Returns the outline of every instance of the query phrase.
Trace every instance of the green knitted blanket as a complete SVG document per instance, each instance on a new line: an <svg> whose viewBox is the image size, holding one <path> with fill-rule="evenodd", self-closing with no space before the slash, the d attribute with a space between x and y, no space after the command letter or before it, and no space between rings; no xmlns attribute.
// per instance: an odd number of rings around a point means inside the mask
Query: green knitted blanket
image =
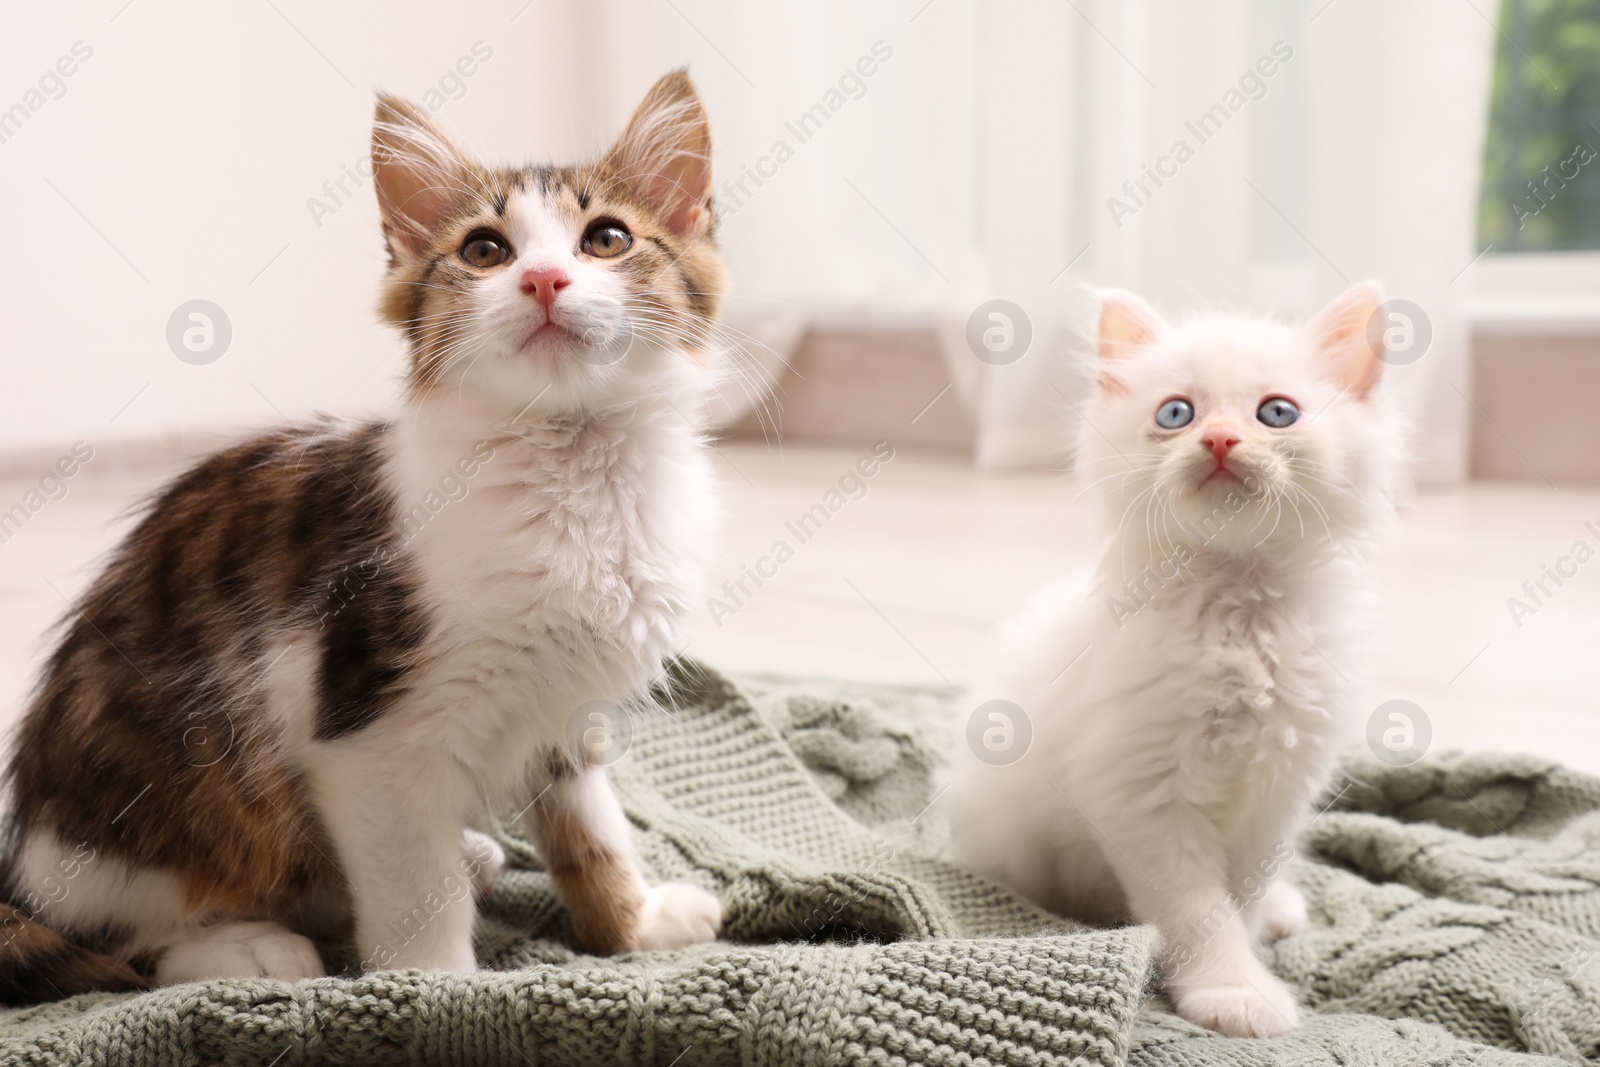
<svg viewBox="0 0 1600 1067"><path fill-rule="evenodd" d="M506 836L511 862L479 925L480 974L385 973L304 983L210 982L131 996L97 995L0 1014L0 1063L369 1064L809 1064L1466 1065L1600 1063L1600 781L1537 759L1501 755L1443 756L1401 769L1353 754L1339 800L1311 824L1290 871L1311 901L1311 927L1275 947L1271 966L1302 993L1304 1021L1289 1037L1260 1041L1225 1039L1181 1021L1149 987L1158 941L1146 927L1095 931L1053 918L953 863L935 773L947 738L951 695L930 689L726 677L698 665L679 670L674 713L637 722L630 752L611 769L653 876L696 881L725 902L724 941L682 952L601 959L574 954L565 918L531 849Z"/></svg>

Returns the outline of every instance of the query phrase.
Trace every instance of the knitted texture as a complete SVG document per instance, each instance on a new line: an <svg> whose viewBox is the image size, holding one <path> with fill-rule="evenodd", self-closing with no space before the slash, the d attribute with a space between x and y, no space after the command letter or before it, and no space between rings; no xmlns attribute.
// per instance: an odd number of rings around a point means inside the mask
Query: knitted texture
<svg viewBox="0 0 1600 1067"><path fill-rule="evenodd" d="M1312 823L1289 870L1310 900L1312 925L1271 952L1273 969L1300 990L1305 1019L1294 1033L1268 1042L1226 1039L1185 1023L1148 992L1159 942L1147 928L1092 930L1051 916L952 862L936 773L949 737L950 696L942 690L723 676L695 664L678 669L669 713L637 719L629 752L610 769L651 877L697 882L724 900L724 940L689 950L600 959L575 953L567 921L530 846L504 833L510 864L478 923L477 952L486 970L472 975L385 973L302 982L214 981L130 996L98 995L0 1013L0 1063L363 1064L812 1064L1470 1065L1600 1062L1600 782L1543 761L1508 756L1440 757L1403 769L1352 755L1339 801Z"/></svg>

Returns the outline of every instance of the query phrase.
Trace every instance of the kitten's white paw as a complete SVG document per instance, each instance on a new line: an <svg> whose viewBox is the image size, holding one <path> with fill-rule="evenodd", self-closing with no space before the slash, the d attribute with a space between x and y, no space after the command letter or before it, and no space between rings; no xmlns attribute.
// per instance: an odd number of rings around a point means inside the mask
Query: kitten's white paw
<svg viewBox="0 0 1600 1067"><path fill-rule="evenodd" d="M637 947L648 950L672 949L715 940L720 929L722 912L720 901L713 895L695 886L678 883L669 883L650 888L642 907L635 940Z"/></svg>
<svg viewBox="0 0 1600 1067"><path fill-rule="evenodd" d="M505 867L506 857L504 850L491 836L469 828L463 831L463 841L465 861L474 872L472 879L477 897L483 898L492 891Z"/></svg>
<svg viewBox="0 0 1600 1067"><path fill-rule="evenodd" d="M1286 881L1281 880L1272 882L1259 904L1261 929L1269 943L1302 932L1307 922L1307 906L1303 896L1296 887Z"/></svg>
<svg viewBox="0 0 1600 1067"><path fill-rule="evenodd" d="M1228 1036L1241 1037L1277 1037L1289 1032L1296 1025L1297 1011L1292 991L1274 976L1264 973L1246 982L1200 986L1172 991L1178 1012L1190 1021Z"/></svg>
<svg viewBox="0 0 1600 1067"><path fill-rule="evenodd" d="M292 981L323 976L325 971L321 958L310 940L273 922L238 922L201 928L172 943L156 964L155 977L158 984L165 985L215 978L272 978Z"/></svg>

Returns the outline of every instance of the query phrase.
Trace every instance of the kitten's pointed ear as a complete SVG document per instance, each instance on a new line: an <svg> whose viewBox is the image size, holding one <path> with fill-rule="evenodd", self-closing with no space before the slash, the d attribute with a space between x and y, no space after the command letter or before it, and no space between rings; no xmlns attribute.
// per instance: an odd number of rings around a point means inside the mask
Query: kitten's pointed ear
<svg viewBox="0 0 1600 1067"><path fill-rule="evenodd" d="M1111 392L1120 392L1125 387L1117 374L1117 364L1156 340L1165 329L1165 324L1158 314L1143 300L1133 293L1119 290L1103 290L1101 295L1098 335L1099 378L1102 388Z"/></svg>
<svg viewBox="0 0 1600 1067"><path fill-rule="evenodd" d="M1357 397L1365 397L1381 375L1385 351L1382 320L1377 317L1385 296L1377 281L1365 281L1353 285L1331 301L1312 321L1310 328L1315 342L1324 358L1332 362L1338 376Z"/></svg>
<svg viewBox="0 0 1600 1067"><path fill-rule="evenodd" d="M420 107L398 97L382 94L377 101L371 148L375 187L386 234L397 253L416 255L424 249L430 237L447 216L465 188L465 178L471 168L466 156Z"/></svg>
<svg viewBox="0 0 1600 1067"><path fill-rule="evenodd" d="M674 232L689 239L705 234L711 223L712 174L710 129L705 109L685 70L668 73L653 86L635 112L624 132L604 160L647 201Z"/></svg>

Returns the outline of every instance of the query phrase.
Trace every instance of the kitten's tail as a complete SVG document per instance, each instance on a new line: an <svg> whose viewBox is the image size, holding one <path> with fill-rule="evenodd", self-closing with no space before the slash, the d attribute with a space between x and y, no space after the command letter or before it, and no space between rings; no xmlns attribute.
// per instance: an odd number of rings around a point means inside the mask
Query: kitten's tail
<svg viewBox="0 0 1600 1067"><path fill-rule="evenodd" d="M53 929L31 918L24 909L0 902L0 1005L29 1005L94 991L128 991L148 989L151 984L128 965L75 944Z"/></svg>

